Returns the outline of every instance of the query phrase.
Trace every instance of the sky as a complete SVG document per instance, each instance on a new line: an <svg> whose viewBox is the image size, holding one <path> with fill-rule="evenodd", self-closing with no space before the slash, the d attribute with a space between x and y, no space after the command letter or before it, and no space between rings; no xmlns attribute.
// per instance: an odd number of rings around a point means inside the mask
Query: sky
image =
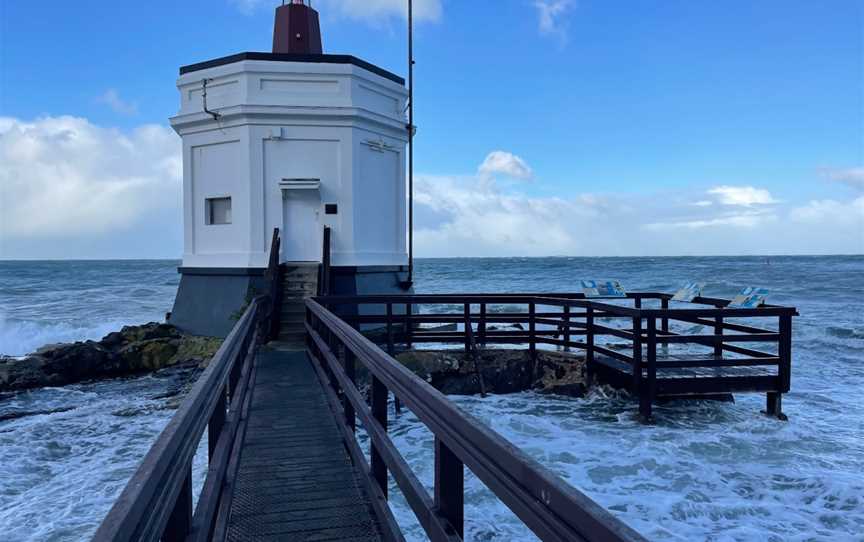
<svg viewBox="0 0 864 542"><path fill-rule="evenodd" d="M863 253L864 249L864 10L860 1L736 0L416 0L416 252L418 256L624 256ZM270 51L275 0L234 0L33 2L0 0L0 259L179 258L182 252L180 143L167 121L180 107L175 83L180 66L244 51ZM320 15L325 52L352 54L403 76L406 72L406 0L314 0Z"/></svg>

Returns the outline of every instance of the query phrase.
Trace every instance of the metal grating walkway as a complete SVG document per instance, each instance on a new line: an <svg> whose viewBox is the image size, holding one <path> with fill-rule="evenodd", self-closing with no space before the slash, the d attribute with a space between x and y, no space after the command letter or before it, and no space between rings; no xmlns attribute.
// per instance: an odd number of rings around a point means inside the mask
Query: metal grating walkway
<svg viewBox="0 0 864 542"><path fill-rule="evenodd" d="M289 351L261 351L256 359L257 367L247 427L229 515L228 539L232 541L265 540L320 542L334 540L357 542L381 540L381 534L367 497L359 482L358 473L350 460L332 412L326 400L323 389L305 352Z"/></svg>

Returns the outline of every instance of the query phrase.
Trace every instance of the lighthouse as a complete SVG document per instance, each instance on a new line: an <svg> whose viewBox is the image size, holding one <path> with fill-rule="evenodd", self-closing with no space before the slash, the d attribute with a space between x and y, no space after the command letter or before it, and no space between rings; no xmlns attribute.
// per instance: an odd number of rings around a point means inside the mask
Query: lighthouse
<svg viewBox="0 0 864 542"><path fill-rule="evenodd" d="M270 256L271 238L276 227L282 232L278 261L287 268L319 269L325 249L330 251L332 294L400 293L408 290L406 150L409 135L405 113L408 93L403 78L351 55L324 54L317 11L297 0L276 8L272 52L245 52L182 67L177 84L180 94L180 110L170 123L182 139L184 248L180 284L169 322L189 333L224 337L236 322L236 316L253 296L269 287L264 277ZM323 228L329 228L329 247L323 246Z"/></svg>

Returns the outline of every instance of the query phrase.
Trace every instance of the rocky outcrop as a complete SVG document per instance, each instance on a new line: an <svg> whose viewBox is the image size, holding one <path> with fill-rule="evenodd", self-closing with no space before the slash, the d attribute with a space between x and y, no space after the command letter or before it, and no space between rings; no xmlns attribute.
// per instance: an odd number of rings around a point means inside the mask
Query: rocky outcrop
<svg viewBox="0 0 864 542"><path fill-rule="evenodd" d="M183 364L205 366L221 343L221 339L184 335L170 324L151 323L139 326L125 326L121 331L108 334L101 341L89 341L45 346L25 358L0 357L0 392L27 389L46 386L60 386L86 380L115 377L154 371Z"/></svg>
<svg viewBox="0 0 864 542"><path fill-rule="evenodd" d="M527 350L503 349L488 349L479 351L475 361L461 350L417 350L400 353L395 357L409 369L444 394L469 395L481 393L481 375L483 387L487 393L504 394L530 390L572 396L582 396L586 391L584 365L584 358L570 353L538 350L535 374L531 375L529 354Z"/></svg>

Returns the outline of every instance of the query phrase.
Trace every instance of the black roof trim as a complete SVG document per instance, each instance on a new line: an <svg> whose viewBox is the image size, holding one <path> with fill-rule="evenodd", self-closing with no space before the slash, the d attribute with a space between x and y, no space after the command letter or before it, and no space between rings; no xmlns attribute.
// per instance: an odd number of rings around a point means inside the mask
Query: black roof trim
<svg viewBox="0 0 864 542"><path fill-rule="evenodd" d="M367 70L401 85L405 85L405 79L379 67L350 55L323 54L319 55L266 53L260 52L244 52L203 62L180 67L180 75L215 67L234 63L246 60L261 60L266 61L322 63L341 64L350 64Z"/></svg>

